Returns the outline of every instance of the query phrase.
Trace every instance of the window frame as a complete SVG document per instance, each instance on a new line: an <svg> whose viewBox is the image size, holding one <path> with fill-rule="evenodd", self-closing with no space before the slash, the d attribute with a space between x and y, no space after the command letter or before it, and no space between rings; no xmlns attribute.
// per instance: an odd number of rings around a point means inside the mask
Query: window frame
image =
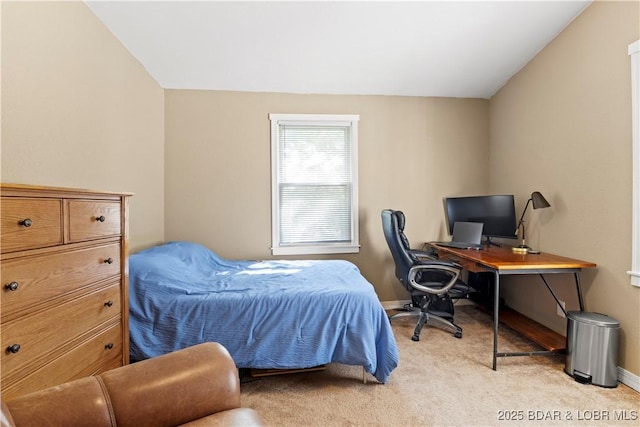
<svg viewBox="0 0 640 427"><path fill-rule="evenodd" d="M352 253L358 253L360 248L359 239L358 182L358 129L359 115L345 114L293 114L271 113L269 117L271 124L271 138L272 220L272 245L271 250L273 255L310 255ZM299 244L281 244L280 239L280 183L279 178L280 154L280 128L281 124L328 126L348 126L350 130L351 158L351 241L335 243Z"/></svg>
<svg viewBox="0 0 640 427"><path fill-rule="evenodd" d="M631 59L632 101L632 125L633 145L632 152L633 170L632 211L632 263L631 271L626 272L631 276L631 284L640 288L640 40L628 45L628 53Z"/></svg>

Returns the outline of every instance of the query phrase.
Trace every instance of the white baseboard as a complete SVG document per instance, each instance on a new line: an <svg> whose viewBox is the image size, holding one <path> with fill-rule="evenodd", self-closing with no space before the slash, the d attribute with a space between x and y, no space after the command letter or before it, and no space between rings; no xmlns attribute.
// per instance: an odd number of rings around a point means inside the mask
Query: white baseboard
<svg viewBox="0 0 640 427"><path fill-rule="evenodd" d="M638 392L640 392L640 376L634 374L620 367L617 368L618 381L624 384Z"/></svg>
<svg viewBox="0 0 640 427"><path fill-rule="evenodd" d="M640 376L634 374L618 366L617 371L618 381L639 392L640 392ZM399 300L395 301L387 301L381 302L382 306L386 310L402 308L406 304L408 304L412 301L408 300ZM455 302L456 305L468 305L475 304L473 301L466 299L460 299Z"/></svg>
<svg viewBox="0 0 640 427"><path fill-rule="evenodd" d="M380 302L385 310L396 309L403 308L404 305L411 303L411 300L399 300L395 301L386 301ZM475 304L472 300L466 299L460 299L454 300L454 305L460 306L463 305L473 305Z"/></svg>
<svg viewBox="0 0 640 427"><path fill-rule="evenodd" d="M398 300L396 301L385 301L381 302L382 305L385 310L396 309L401 308L406 304L408 304L412 301L408 300Z"/></svg>

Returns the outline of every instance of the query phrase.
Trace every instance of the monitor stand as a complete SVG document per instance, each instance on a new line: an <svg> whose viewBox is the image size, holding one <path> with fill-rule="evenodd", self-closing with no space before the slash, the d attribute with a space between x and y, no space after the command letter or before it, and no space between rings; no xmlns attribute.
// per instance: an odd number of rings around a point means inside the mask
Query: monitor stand
<svg viewBox="0 0 640 427"><path fill-rule="evenodd" d="M491 238L492 237L486 236L485 239L485 243L487 247L493 246L492 245L497 247L501 247L501 245L492 241Z"/></svg>

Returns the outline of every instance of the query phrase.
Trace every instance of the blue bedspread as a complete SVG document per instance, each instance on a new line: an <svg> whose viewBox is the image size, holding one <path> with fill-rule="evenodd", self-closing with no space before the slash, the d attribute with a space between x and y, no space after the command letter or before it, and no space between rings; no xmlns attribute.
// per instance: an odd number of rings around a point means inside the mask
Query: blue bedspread
<svg viewBox="0 0 640 427"><path fill-rule="evenodd" d="M142 360L207 341L219 342L227 348L239 368L277 369L306 368L333 362L351 365L361 365L380 382L385 383L398 363L398 351L390 324L372 286L351 262L336 260L310 261L240 261L223 259L201 245L185 242L170 242L130 256L130 326L131 356L133 360Z"/></svg>

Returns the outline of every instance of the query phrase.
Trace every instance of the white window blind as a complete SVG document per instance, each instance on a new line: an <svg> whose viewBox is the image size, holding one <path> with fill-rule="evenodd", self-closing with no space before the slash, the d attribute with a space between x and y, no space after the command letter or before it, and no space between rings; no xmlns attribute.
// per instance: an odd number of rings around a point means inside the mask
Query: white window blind
<svg viewBox="0 0 640 427"><path fill-rule="evenodd" d="M357 126L358 116L271 114L272 132L272 205L273 218L272 222L273 254L308 254L358 252L357 199Z"/></svg>

